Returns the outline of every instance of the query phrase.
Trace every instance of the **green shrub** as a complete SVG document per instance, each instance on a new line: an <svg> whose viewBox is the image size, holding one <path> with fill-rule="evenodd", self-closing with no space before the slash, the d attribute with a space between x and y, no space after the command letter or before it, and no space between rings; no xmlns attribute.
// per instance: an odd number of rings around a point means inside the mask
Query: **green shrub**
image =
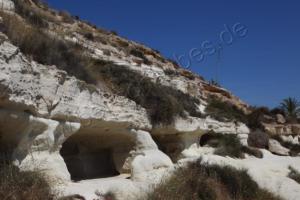
<svg viewBox="0 0 300 200"><path fill-rule="evenodd" d="M180 64L176 61L174 59L168 58L167 61L173 64L174 67L178 69L179 67L180 69Z"/></svg>
<svg viewBox="0 0 300 200"><path fill-rule="evenodd" d="M39 172L31 171L22 172L17 168L11 165L4 164L0 168L0 199L27 200L42 200L40 199L47 200L51 200L56 199L56 194L52 194L51 188L48 181L46 177L43 173Z"/></svg>
<svg viewBox="0 0 300 200"><path fill-rule="evenodd" d="M39 28L47 28L48 26L48 21L56 21L55 17L53 17L53 16L35 8L25 1L21 0L13 0L15 7L16 12L25 19L31 24ZM41 4L41 2L40 1L36 1L39 2L36 4Z"/></svg>
<svg viewBox="0 0 300 200"><path fill-rule="evenodd" d="M285 118L285 113L283 109L281 108L275 108L271 110L270 113L274 116L278 114L280 114L284 116Z"/></svg>
<svg viewBox="0 0 300 200"><path fill-rule="evenodd" d="M61 197L57 200L84 200L86 199L82 196L77 194L73 195L72 195Z"/></svg>
<svg viewBox="0 0 300 200"><path fill-rule="evenodd" d="M215 98L212 98L208 100L208 104L205 111L206 111L206 113L212 117L217 120L226 122L229 121L236 121L247 122L247 117L244 113L244 112L239 109L235 106Z"/></svg>
<svg viewBox="0 0 300 200"><path fill-rule="evenodd" d="M72 24L75 22L72 16L66 11L60 11L59 14L62 18L63 22L67 23Z"/></svg>
<svg viewBox="0 0 300 200"><path fill-rule="evenodd" d="M165 74L170 76L174 76L178 75L178 72L175 70L169 69L168 69L164 70L164 72Z"/></svg>
<svg viewBox="0 0 300 200"><path fill-rule="evenodd" d="M114 30L111 30L110 33L115 36L118 36L118 32Z"/></svg>
<svg viewBox="0 0 300 200"><path fill-rule="evenodd" d="M170 178L161 182L161 183L155 186L154 191L147 195L146 199L151 200L166 200L170 199L191 200L189 199L198 200L229 200L233 199L242 200L279 200L280 198L274 196L270 193L260 188L252 179L245 170L240 170L227 166L210 165L206 163L201 162L201 158L198 162L188 164L186 167L179 167Z"/></svg>
<svg viewBox="0 0 300 200"><path fill-rule="evenodd" d="M131 49L130 52L130 54L134 56L142 59L144 63L144 64L149 65L153 64L147 59L147 58L144 54L144 53L136 49Z"/></svg>
<svg viewBox="0 0 300 200"><path fill-rule="evenodd" d="M209 84L217 87L221 87L221 85L217 80L211 79L209 83Z"/></svg>
<svg viewBox="0 0 300 200"><path fill-rule="evenodd" d="M263 130L262 122L267 122L264 116L270 116L271 118L271 114L268 108L266 107L255 107L251 113L247 116L247 123L248 127L252 129L253 130L259 129Z"/></svg>
<svg viewBox="0 0 300 200"><path fill-rule="evenodd" d="M97 190L95 194L98 196L96 197L98 197L105 200L117 200L116 196L113 192L109 192L111 191L105 193L101 193L98 191Z"/></svg>
<svg viewBox="0 0 300 200"><path fill-rule="evenodd" d="M126 96L128 98L147 109L149 116L151 120L154 124L160 124L158 123L168 124L172 123L175 117L180 116L185 117L185 111L191 115L200 117L201 113L199 112L196 104L198 104L199 100L191 96L180 91L170 87L164 86L158 83L154 83L148 78L143 76L137 72L131 70L124 66L119 66L108 62L99 61L92 65L94 68L90 71L98 72L99 76L107 83L110 83L110 88L115 91L120 95Z"/></svg>
<svg viewBox="0 0 300 200"><path fill-rule="evenodd" d="M253 147L265 149L268 149L269 141L269 135L262 131L258 130L257 130L253 132L251 132L248 136L248 145Z"/></svg>
<svg viewBox="0 0 300 200"><path fill-rule="evenodd" d="M259 149L247 146L243 146L242 149L243 152L249 155L255 156L255 157L259 158L263 158L263 154Z"/></svg>
<svg viewBox="0 0 300 200"><path fill-rule="evenodd" d="M87 72L87 67L90 63L90 59L84 54L81 46L65 41L61 40L58 38L51 36L40 29L33 26L29 26L22 21L17 18L16 16L4 13L0 13L3 19L3 25L4 33L8 36L12 43L20 48L21 52L36 61L42 64L49 65L56 65L60 69L67 71L71 75L75 76L75 77L88 83L96 83Z"/></svg>
<svg viewBox="0 0 300 200"><path fill-rule="evenodd" d="M243 147L239 139L236 135L230 134L224 135L220 134L221 136L219 140L219 144L214 153L217 155L223 156L227 156L235 158L244 158Z"/></svg>
<svg viewBox="0 0 300 200"><path fill-rule="evenodd" d="M94 41L94 35L91 33L85 33L84 36L87 40Z"/></svg>
<svg viewBox="0 0 300 200"><path fill-rule="evenodd" d="M289 172L288 177L294 180L298 183L300 184L300 172L293 168L294 167L289 166L290 174Z"/></svg>
<svg viewBox="0 0 300 200"><path fill-rule="evenodd" d="M234 158L243 158L245 157L244 153L255 156L255 157L262 158L263 156L262 152L257 149L245 146L242 145L237 135L231 134L223 134L212 132L211 132L202 136L200 140L200 146L208 145L217 149L214 152L216 155L233 157Z"/></svg>
<svg viewBox="0 0 300 200"><path fill-rule="evenodd" d="M296 123L298 120L300 116L300 101L299 101L295 98L289 97L281 101L280 108L284 111L288 122L292 123Z"/></svg>

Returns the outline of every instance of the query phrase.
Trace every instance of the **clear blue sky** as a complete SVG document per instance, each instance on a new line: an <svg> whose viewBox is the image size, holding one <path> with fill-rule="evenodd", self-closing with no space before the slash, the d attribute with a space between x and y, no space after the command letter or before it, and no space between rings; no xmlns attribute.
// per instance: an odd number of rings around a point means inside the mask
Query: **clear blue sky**
<svg viewBox="0 0 300 200"><path fill-rule="evenodd" d="M250 0L246 1L220 0L188 0L184 1L162 0L143 1L139 0L80 0L47 0L48 4L55 8L68 11L73 15L78 15L82 19L87 20L100 27L110 30L115 30L122 36L145 44L160 51L163 55L173 58L174 54L188 54L191 49L200 48L202 43L207 40L215 44L219 39L220 35L224 29L224 24L231 28L235 23L240 23L247 27L247 35L242 38L236 38L230 46L225 46L219 55L206 56L204 61L200 62L194 61L190 69L200 74L208 80L217 78L222 85L247 102L253 105L265 105L271 107L277 106L283 98L290 96L300 99L300 2L295 0L281 1L272 1Z"/></svg>

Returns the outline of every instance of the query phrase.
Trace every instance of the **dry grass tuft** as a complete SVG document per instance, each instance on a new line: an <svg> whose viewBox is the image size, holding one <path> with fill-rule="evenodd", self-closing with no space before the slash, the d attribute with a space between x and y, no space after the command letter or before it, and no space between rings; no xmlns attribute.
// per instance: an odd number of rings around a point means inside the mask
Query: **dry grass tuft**
<svg viewBox="0 0 300 200"><path fill-rule="evenodd" d="M47 178L42 172L32 171L26 171L22 172L16 167L12 165L5 164L0 167L0 199L22 200L52 200L57 199L57 194L54 194L51 190L51 188Z"/></svg>
<svg viewBox="0 0 300 200"><path fill-rule="evenodd" d="M190 200L233 200L231 199L240 200L280 200L280 198L273 195L269 192L260 188L259 187L248 174L246 170L240 170L227 166L209 165L200 161L188 164L188 166L177 169L171 177L157 185L152 192L147 195L146 199L151 200L167 200L171 199Z"/></svg>
<svg viewBox="0 0 300 200"><path fill-rule="evenodd" d="M153 124L171 124L174 120L176 116L180 116L185 117L187 111L191 116L196 116L201 117L201 114L197 107L199 100L191 96L173 88L162 85L158 83L154 83L148 78L143 76L137 72L129 69L125 66L120 66L107 62L99 61L91 66L93 67L92 71L100 77L95 79L101 79L105 81L111 89L120 95L126 96L128 98L147 109L150 118Z"/></svg>
<svg viewBox="0 0 300 200"><path fill-rule="evenodd" d="M300 172L295 169L294 168L290 166L289 168L290 172L288 175L288 177L294 180L298 183L300 184Z"/></svg>

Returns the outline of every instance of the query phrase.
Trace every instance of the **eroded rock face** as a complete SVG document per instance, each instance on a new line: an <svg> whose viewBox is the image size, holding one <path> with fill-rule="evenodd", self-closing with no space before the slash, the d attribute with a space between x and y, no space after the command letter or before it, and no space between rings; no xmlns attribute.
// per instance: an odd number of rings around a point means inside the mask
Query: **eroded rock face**
<svg viewBox="0 0 300 200"><path fill-rule="evenodd" d="M131 126L144 129L150 129L151 127L146 111L134 102L122 97L103 92L96 88L67 75L66 72L58 70L54 67L41 65L34 62L30 62L19 52L18 48L6 41L2 41L0 45L0 89L1 95L0 106L16 110L29 112L36 116L52 119L88 123L96 123L99 121L113 121L121 123L126 123Z"/></svg>
<svg viewBox="0 0 300 200"><path fill-rule="evenodd" d="M281 138L281 139L286 142L293 144L300 145L300 137L299 135L293 136L291 135L287 136L283 135L279 137Z"/></svg>
<svg viewBox="0 0 300 200"><path fill-rule="evenodd" d="M97 159L112 164L103 169L104 173L129 173L133 171L139 174L143 171L147 171L172 165L170 158L160 151L148 132L131 132L131 128L150 130L153 135L171 135L170 143L164 139L159 138L164 144L167 152L175 151L180 153L194 144L198 144L200 135L211 130L222 133L231 133L248 134L249 130L245 125L233 123L222 123L209 118L203 119L189 117L185 119L178 118L174 124L167 127L160 127L153 130L148 118L146 110L135 103L125 98L107 93L67 75L65 71L57 70L55 66L45 66L29 60L13 45L2 34L2 41L0 45L0 89L1 93L0 106L5 109L4 117L16 112L21 125L25 120L29 124L20 127L16 134L22 133L17 140L14 137L13 158L21 168L28 169L35 165L28 155L33 155L35 162L43 168L51 167L53 174L56 169L58 177L68 180L77 174L80 178L94 177L93 171L97 166ZM78 167L80 172L85 167L89 173L78 174ZM43 161L48 157L54 162ZM6 127L5 122L2 127ZM88 156L92 154L96 156Z"/></svg>
<svg viewBox="0 0 300 200"><path fill-rule="evenodd" d="M285 124L287 125L279 124L265 124L265 123L263 124L265 131L272 135L300 135L300 125L298 124Z"/></svg>
<svg viewBox="0 0 300 200"><path fill-rule="evenodd" d="M82 181L90 179L106 178L121 175L131 180L124 179L118 183L123 183L124 180L136 189L135 182L140 184L158 171L172 168L173 163L181 159L198 156L203 152L199 145L200 139L202 135L211 131L224 134L236 134L241 141L246 146L250 129L244 124L236 122L223 123L209 117L203 118L188 117L184 119L178 117L172 125L153 127L148 118L146 110L127 98L111 94L98 87L89 85L70 76L64 71L59 70L54 66L47 66L39 64L26 58L17 47L11 44L4 34L0 34L0 144L10 155L15 164L24 170L40 169L46 170L49 175L59 179L66 183L71 184L75 181ZM121 55L109 57L102 52L102 46L94 42L87 41L76 33L71 40L77 42L91 51L93 56L102 60L111 60L116 64L123 65L142 74L154 82L172 87L199 99L199 110L203 113L207 104L207 98L214 95L226 102L236 105L246 113L249 111L247 105L228 91L224 89L210 85L198 76L182 69L175 69L168 62L161 66L157 66L154 58L150 59L153 65L136 65L131 56ZM278 134L285 133L300 133L300 129L297 125L285 126L282 119L278 119L279 126L267 126L271 132ZM269 145L272 152L281 155L289 155L289 150L272 140ZM9 0L0 0L5 10L13 10ZM175 70L173 75L167 74L165 68ZM102 182L99 187L107 184ZM3 144L9 144L8 148Z"/></svg>
<svg viewBox="0 0 300 200"><path fill-rule="evenodd" d="M69 174L66 168L66 166L63 160L59 154L59 150L63 142L71 135L80 129L80 123L63 122L35 117L27 113L15 111L0 109L0 126L1 146L4 144L10 144L9 151L10 158L16 165L25 170L32 170L37 168L46 170L49 174L62 179L69 179Z"/></svg>

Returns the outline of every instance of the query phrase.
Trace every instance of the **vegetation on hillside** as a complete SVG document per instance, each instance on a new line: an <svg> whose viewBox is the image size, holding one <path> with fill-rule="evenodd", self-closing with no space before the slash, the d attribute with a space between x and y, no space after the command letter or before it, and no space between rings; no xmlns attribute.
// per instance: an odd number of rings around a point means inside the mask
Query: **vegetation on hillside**
<svg viewBox="0 0 300 200"><path fill-rule="evenodd" d="M300 103L297 99L290 97L283 100L280 105L281 109L285 112L286 116L287 117L289 121L296 122L297 122L297 118L299 118L300 114Z"/></svg>
<svg viewBox="0 0 300 200"><path fill-rule="evenodd" d="M110 88L115 91L120 95L126 96L128 98L134 101L148 110L149 116L151 120L154 124L162 123L164 124L168 124L172 123L175 117L178 116L185 117L187 112L192 116L201 117L201 113L198 111L197 104L199 104L199 100L191 96L173 88L156 83L152 82L151 79L143 76L139 73L129 69L124 66L119 66L108 62L98 61L93 66L92 71L96 72L100 78L100 79L104 79L106 83L109 83Z"/></svg>
<svg viewBox="0 0 300 200"><path fill-rule="evenodd" d="M56 65L60 69L67 71L69 74L74 76L81 80L83 80L88 83L96 83L88 73L87 66L89 66L90 60L82 50L81 46L62 40L45 32L41 29L35 26L26 23L15 15L8 14L2 12L0 14L3 19L3 23L1 28L4 33L8 36L12 43L20 48L21 52L36 61L42 64L49 65Z"/></svg>
<svg viewBox="0 0 300 200"><path fill-rule="evenodd" d="M243 111L239 109L234 105L224 102L216 98L211 98L208 100L208 104L205 111L206 111L206 113L215 119L221 121L237 121L246 122L247 120L246 116Z"/></svg>
<svg viewBox="0 0 300 200"><path fill-rule="evenodd" d="M221 84L219 83L220 82L214 79L211 79L209 82L209 84L217 87L221 87Z"/></svg>
<svg viewBox="0 0 300 200"><path fill-rule="evenodd" d="M118 77L104 77L104 80L109 81L110 86L119 89L118 93L127 97L135 101L146 108L149 112L149 116L154 123L159 123L170 124L177 115L185 116L185 110L193 116L201 116L196 106L199 101L189 95L184 94L169 87L162 86L158 83L151 83L151 81L138 74L125 69L119 76L120 69L116 67L112 67L108 70L107 64L101 61L96 61L88 55L81 45L61 39L47 32L49 22L58 23L57 19L62 19L63 22L72 23L73 18L67 12L43 12L43 9L30 5L24 1L20 0L14 0L16 7L16 11L25 21L17 16L4 13L0 13L3 19L3 23L0 28L9 38L25 55L42 64L49 65L54 65L79 79L91 84L95 84L99 81L96 72L106 76L114 75ZM216 119L222 121L240 121L246 123L252 130L261 129L261 116L270 114L271 112L263 108L255 108L251 114L247 115L241 110L234 105L212 98L209 103L206 109L206 113ZM299 102L292 98L288 98L283 101L281 108L289 119L294 120L300 113ZM140 59L146 64L151 64L145 55L145 51L141 48L133 48L125 41L118 39L117 42L119 46L128 48L128 53ZM89 32L85 32L83 36L90 40L96 40L96 36ZM195 76L187 71L182 71L181 75L193 80ZM38 6L42 5L39 0L35 1ZM210 84L218 85L214 80ZM149 89L154 89L155 92L150 92ZM43 4L42 8L49 9ZM175 73L170 71L166 71L166 73ZM153 94L158 91L161 94ZM109 55L111 52L104 52ZM144 87L138 90L137 87ZM119 78L123 80L116 80ZM149 51L146 53L151 54Z"/></svg>
<svg viewBox="0 0 300 200"><path fill-rule="evenodd" d="M257 131L252 131L248 136L248 145L252 147L266 149L268 149L269 143L269 135L266 133L260 130L255 130Z"/></svg>
<svg viewBox="0 0 300 200"><path fill-rule="evenodd" d="M271 110L266 107L252 107L251 113L245 114L242 110L238 108L234 105L214 97L215 98L208 99L208 104L205 110L207 114L216 119L220 121L226 122L231 121L239 121L245 123L250 128L254 131L258 129L263 130L262 123L271 123L276 122L276 114L280 114L287 118L288 122L297 122L297 118L299 118L300 112L300 103L294 98L287 98L282 102L280 107Z"/></svg>
<svg viewBox="0 0 300 200"><path fill-rule="evenodd" d="M164 86L158 83L154 83L149 79L123 66L118 66L111 63L94 59L87 55L82 46L66 41L62 40L57 37L52 36L38 27L26 23L14 15L2 13L3 21L2 30L16 46L18 46L23 53L34 60L42 64L49 65L55 65L60 69L67 71L69 75L72 75L79 79L91 84L96 84L99 80L103 81L114 90L117 94L125 96L147 109L151 121L155 124L171 124L176 116L186 116L186 112L193 116L201 116L196 104L199 104L199 100L171 87Z"/></svg>
<svg viewBox="0 0 300 200"><path fill-rule="evenodd" d="M289 168L290 172L288 175L288 177L294 180L298 183L300 184L300 172L295 169L294 168L290 166Z"/></svg>
<svg viewBox="0 0 300 200"><path fill-rule="evenodd" d="M155 186L154 191L148 194L146 200L167 200L171 199L190 200L229 200L233 199L240 200L279 200L280 198L273 195L269 192L260 188L252 179L245 170L240 170L227 166L210 165L201 161L201 158L198 162L189 163L186 167L179 167L170 178L161 182L161 183Z"/></svg>
<svg viewBox="0 0 300 200"><path fill-rule="evenodd" d="M200 144L201 146L208 145L212 147L216 148L214 153L217 155L224 156L228 156L234 158L245 158L245 153L252 155L256 157L261 158L263 157L262 153L257 149L248 147L242 145L239 138L234 134L223 134L211 132L201 137Z"/></svg>
<svg viewBox="0 0 300 200"><path fill-rule="evenodd" d="M49 183L49 179L42 172L32 171L21 171L16 167L10 164L2 164L0 167L0 199L5 200L5 199L10 200L42 200L40 199L47 200L52 200L56 199L57 195L51 191L51 187Z"/></svg>

